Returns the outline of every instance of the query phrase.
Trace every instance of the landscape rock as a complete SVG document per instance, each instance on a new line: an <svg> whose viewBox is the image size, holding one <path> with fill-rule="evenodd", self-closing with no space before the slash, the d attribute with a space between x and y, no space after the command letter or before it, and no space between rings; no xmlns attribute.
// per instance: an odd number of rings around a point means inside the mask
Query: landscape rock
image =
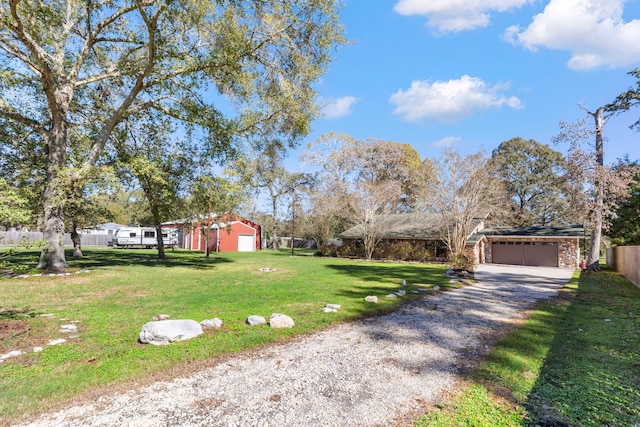
<svg viewBox="0 0 640 427"><path fill-rule="evenodd" d="M391 298L391 299L399 297L398 296L398 295L394 293L386 295L386 298Z"/></svg>
<svg viewBox="0 0 640 427"><path fill-rule="evenodd" d="M0 355L0 360L5 360L9 358L16 357L21 355L24 353L20 350L15 350L4 354Z"/></svg>
<svg viewBox="0 0 640 427"><path fill-rule="evenodd" d="M202 326L197 321L188 319L183 319L179 320L172 320L154 321L146 323L143 327L139 337L140 342L155 345L166 345L179 340L187 340L201 335L203 332Z"/></svg>
<svg viewBox="0 0 640 427"><path fill-rule="evenodd" d="M52 346L62 344L66 342L68 340L64 339L53 339L55 340L50 340L47 344L47 345Z"/></svg>
<svg viewBox="0 0 640 427"><path fill-rule="evenodd" d="M406 280L403 279L401 283L402 283L403 286L406 286L407 284Z"/></svg>
<svg viewBox="0 0 640 427"><path fill-rule="evenodd" d="M155 321L159 321L168 320L170 317L170 315L166 314L157 314L157 315L153 317L154 322Z"/></svg>
<svg viewBox="0 0 640 427"><path fill-rule="evenodd" d="M326 304L326 306L324 307L337 310L341 308L341 305L337 304Z"/></svg>
<svg viewBox="0 0 640 427"><path fill-rule="evenodd" d="M377 296L368 296L366 297L365 298L365 302L367 302L378 303L378 299Z"/></svg>
<svg viewBox="0 0 640 427"><path fill-rule="evenodd" d="M337 312L338 310L334 308L326 307L325 307L321 310L326 313Z"/></svg>
<svg viewBox="0 0 640 427"><path fill-rule="evenodd" d="M282 314L277 313L273 313L270 318L269 323L272 328L291 328L294 326L294 322L289 316Z"/></svg>
<svg viewBox="0 0 640 427"><path fill-rule="evenodd" d="M251 315L246 319L246 323L251 326L259 325L262 324L266 324L266 320L264 317L256 315Z"/></svg>
<svg viewBox="0 0 640 427"><path fill-rule="evenodd" d="M400 290L396 292L395 293L399 296L404 296L406 295L406 291L404 290Z"/></svg>
<svg viewBox="0 0 640 427"><path fill-rule="evenodd" d="M221 319L217 318L212 318L214 319L207 319L200 322L203 328L218 328L222 327L223 323Z"/></svg>
<svg viewBox="0 0 640 427"><path fill-rule="evenodd" d="M61 333L68 333L77 332L77 326L74 324L64 324L66 325L61 325L60 330Z"/></svg>

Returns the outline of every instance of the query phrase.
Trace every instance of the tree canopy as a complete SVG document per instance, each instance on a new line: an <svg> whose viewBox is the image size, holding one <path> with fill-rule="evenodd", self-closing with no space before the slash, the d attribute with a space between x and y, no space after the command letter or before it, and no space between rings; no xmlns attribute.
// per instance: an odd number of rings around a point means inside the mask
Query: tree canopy
<svg viewBox="0 0 640 427"><path fill-rule="evenodd" d="M0 128L25 128L44 150L44 168L47 178L43 196L44 236L49 245L43 249L40 266L52 270L66 267L61 237L64 227L65 181L73 181L98 164L110 137L126 117L151 110L181 122L188 129L205 129L202 137L214 155L239 135L275 132L288 136L288 143L293 144L309 130L310 121L315 115L313 84L324 71L337 44L343 41L337 14L338 4L335 0L296 0L228 2L201 0L178 2L169 0L89 2L12 0L0 3L0 58L5 68L0 75ZM68 156L71 149L79 150L73 155L80 163L69 165ZM80 136L91 144L74 144Z"/></svg>
<svg viewBox="0 0 640 427"><path fill-rule="evenodd" d="M566 200L563 196L566 174L566 165L563 155L548 146L531 139L527 140L517 137L501 143L492 153L492 161L508 195L514 203L507 217L513 226L550 225L564 222L567 207Z"/></svg>

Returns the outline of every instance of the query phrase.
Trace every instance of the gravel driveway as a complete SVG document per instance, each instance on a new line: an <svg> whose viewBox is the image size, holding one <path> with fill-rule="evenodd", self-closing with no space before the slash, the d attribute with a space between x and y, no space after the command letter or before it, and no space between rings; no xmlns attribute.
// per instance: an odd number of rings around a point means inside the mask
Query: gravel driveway
<svg viewBox="0 0 640 427"><path fill-rule="evenodd" d="M476 272L477 284L446 292L433 292L388 315L337 326L281 345L268 346L258 352L248 352L188 376L115 395L106 395L91 403L44 415L28 426L383 426L408 424L407 420L421 414L426 405L437 403L442 393L454 387L460 370L474 363L488 348L486 344L507 332L536 301L550 297L571 278L572 270L483 265Z"/></svg>

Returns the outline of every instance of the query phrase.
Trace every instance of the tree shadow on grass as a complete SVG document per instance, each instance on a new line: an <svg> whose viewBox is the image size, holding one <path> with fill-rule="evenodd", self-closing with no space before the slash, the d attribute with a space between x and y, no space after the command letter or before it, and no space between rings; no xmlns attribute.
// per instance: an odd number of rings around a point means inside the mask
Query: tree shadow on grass
<svg viewBox="0 0 640 427"><path fill-rule="evenodd" d="M163 260L158 259L157 251L144 249L114 249L88 248L83 250L83 258L74 258L72 249L65 249L65 256L69 269L90 269L111 268L136 265L141 266L170 268L175 267L185 267L204 270L214 269L218 265L233 262L232 259L215 255L205 258L201 252L189 251L174 251L169 249L165 252L167 259ZM10 260L13 265L22 265L34 268L38 261L41 252L32 250L26 250L12 255Z"/></svg>
<svg viewBox="0 0 640 427"><path fill-rule="evenodd" d="M400 284L404 280L407 284L428 285L436 284L443 285L446 281L444 274L445 266L439 266L420 264L396 264L391 268L387 265L376 265L372 263L371 265L357 264L329 264L327 267L343 274L348 275L356 279L369 282L382 283L394 282Z"/></svg>
<svg viewBox="0 0 640 427"><path fill-rule="evenodd" d="M555 335L538 378L525 404L534 423L541 426L600 425L640 425L640 366L637 362L640 343L636 330L640 293L631 283L617 283L619 279L603 271L602 273L581 273L577 290L568 301L568 307L561 317L553 323Z"/></svg>

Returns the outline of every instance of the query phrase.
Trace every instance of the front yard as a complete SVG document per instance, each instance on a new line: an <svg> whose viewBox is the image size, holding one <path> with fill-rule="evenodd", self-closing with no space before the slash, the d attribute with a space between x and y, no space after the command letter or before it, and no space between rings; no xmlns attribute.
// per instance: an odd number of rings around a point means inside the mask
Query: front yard
<svg viewBox="0 0 640 427"><path fill-rule="evenodd" d="M162 262L155 259L153 250L88 249L83 259L75 260L68 256L72 275L51 277L1 278L2 296L0 304L0 355L19 350L25 354L10 358L0 365L0 422L47 410L79 396L86 396L100 387L125 387L128 382L144 382L168 374L174 375L204 366L214 358L321 329L331 324L383 312L402 302L402 298L388 299L383 296L401 289L411 298L411 290L438 286L443 290L453 286L443 274L445 266L402 263L383 263L302 256L291 257L289 252L271 252L214 254L207 260L198 252L168 251L169 260ZM221 329L209 330L199 337L162 347L139 344L137 340L142 326L156 315L167 313L171 319L193 319L197 321L219 317L224 323ZM265 325L250 327L244 322L249 315L269 316L273 313L282 313L294 318L295 327L291 329L272 329ZM327 304L338 304L342 307L336 313L326 313L321 310ZM364 303L367 295L378 295L380 304ZM62 325L75 325L77 332L59 332ZM16 258L31 261L36 253L23 253ZM66 343L50 346L48 341L66 338ZM32 352L35 347L43 347L42 352Z"/></svg>

